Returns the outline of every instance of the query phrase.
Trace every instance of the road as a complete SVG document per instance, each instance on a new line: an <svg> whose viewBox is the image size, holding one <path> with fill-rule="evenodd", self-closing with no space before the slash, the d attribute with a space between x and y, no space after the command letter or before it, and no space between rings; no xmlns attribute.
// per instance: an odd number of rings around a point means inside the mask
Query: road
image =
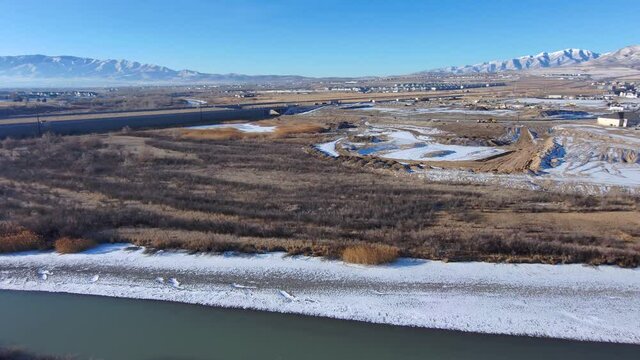
<svg viewBox="0 0 640 360"><path fill-rule="evenodd" d="M272 117L271 110L282 111L286 108L270 107L258 107L246 109L227 109L213 108L145 111L83 114L35 117L24 117L5 120L0 121L0 139L8 137L15 138L37 136L47 132L64 135L108 132L121 130L126 127L134 129L156 128L208 124L231 120L257 120Z"/></svg>

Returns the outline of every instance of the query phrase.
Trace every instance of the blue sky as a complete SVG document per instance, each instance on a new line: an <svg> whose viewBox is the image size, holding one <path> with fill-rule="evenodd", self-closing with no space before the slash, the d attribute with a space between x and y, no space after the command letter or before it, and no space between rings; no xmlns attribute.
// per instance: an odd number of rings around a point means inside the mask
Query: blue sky
<svg viewBox="0 0 640 360"><path fill-rule="evenodd" d="M82 0L0 0L0 55L38 54L127 59L167 66L176 69L189 69L213 73L278 74L297 74L313 76L346 76L403 74L449 65L460 65L574 47L604 52L640 42L640 0L599 1L525 0L390 1L328 0L322 1L216 0L127 0L92 1Z"/></svg>

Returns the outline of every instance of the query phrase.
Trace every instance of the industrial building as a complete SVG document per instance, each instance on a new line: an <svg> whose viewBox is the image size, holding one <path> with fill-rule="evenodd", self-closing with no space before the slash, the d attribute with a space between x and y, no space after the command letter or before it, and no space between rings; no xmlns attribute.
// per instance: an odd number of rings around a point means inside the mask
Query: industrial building
<svg viewBox="0 0 640 360"><path fill-rule="evenodd" d="M597 125L616 127L632 127L640 125L640 112L615 112L615 113L599 116L597 119Z"/></svg>

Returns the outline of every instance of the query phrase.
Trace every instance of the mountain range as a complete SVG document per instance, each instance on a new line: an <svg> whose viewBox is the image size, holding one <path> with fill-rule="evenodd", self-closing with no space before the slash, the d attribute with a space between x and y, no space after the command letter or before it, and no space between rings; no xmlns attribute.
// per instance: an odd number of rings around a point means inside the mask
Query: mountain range
<svg viewBox="0 0 640 360"><path fill-rule="evenodd" d="M259 75L255 76L238 74L210 74L189 70L175 70L162 66L142 63L126 60L102 60L69 56L23 55L19 56L0 56L0 82L9 83L44 83L53 85L74 83L75 84L143 84L148 83L157 84L214 83L250 83L289 82L302 80L306 77L291 75Z"/></svg>
<svg viewBox="0 0 640 360"><path fill-rule="evenodd" d="M531 55L523 56L506 60L497 60L471 65L447 67L425 71L430 72L461 74L484 73L494 73L508 71L517 71L543 69L563 67L575 67L579 68L596 67L622 67L640 69L640 46L636 45L623 48L614 52L604 54L600 54L586 49L575 49L571 48L552 52L543 52L536 55Z"/></svg>
<svg viewBox="0 0 640 360"><path fill-rule="evenodd" d="M94 86L138 84L182 84L205 83L227 84L248 83L284 83L298 82L311 79L306 77L293 75L258 75L226 74L210 74L189 70L174 70L163 66L147 64L126 60L101 60L70 56L23 55L21 56L0 56L0 87L19 86L76 86L81 85ZM583 49L568 49L519 57L507 60L496 60L473 65L457 66L429 70L421 73L447 73L458 74L491 73L510 71L540 70L558 68L577 70L620 68L640 70L640 44L623 48L613 52L602 54Z"/></svg>
<svg viewBox="0 0 640 360"><path fill-rule="evenodd" d="M473 65L459 66L455 66L432 70L434 72L443 72L460 74L477 73L492 73L506 71L515 71L564 66L569 64L574 65L593 60L598 59L601 55L590 50L578 49L565 49L560 51L550 52L545 52L535 55L524 56L507 60L496 60Z"/></svg>

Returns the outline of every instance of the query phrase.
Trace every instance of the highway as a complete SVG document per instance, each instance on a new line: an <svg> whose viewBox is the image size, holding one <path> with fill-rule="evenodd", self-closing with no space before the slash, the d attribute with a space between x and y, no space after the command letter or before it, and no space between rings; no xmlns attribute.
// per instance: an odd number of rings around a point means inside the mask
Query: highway
<svg viewBox="0 0 640 360"><path fill-rule="evenodd" d="M126 127L133 129L142 129L209 124L231 120L256 120L265 119L273 116L272 110L280 113L286 111L287 107L255 107L257 108L238 109L206 108L163 110L152 110L124 112L75 114L20 117L0 120L0 138L19 138L37 136L47 132L63 135L98 133L121 130Z"/></svg>

